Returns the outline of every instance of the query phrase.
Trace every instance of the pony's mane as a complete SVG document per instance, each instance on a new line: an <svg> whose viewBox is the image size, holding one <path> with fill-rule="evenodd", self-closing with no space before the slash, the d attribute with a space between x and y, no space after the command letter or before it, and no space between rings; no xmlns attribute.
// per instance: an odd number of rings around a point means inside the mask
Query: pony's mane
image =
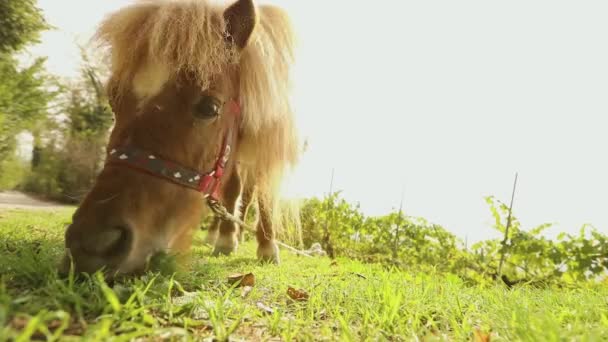
<svg viewBox="0 0 608 342"><path fill-rule="evenodd" d="M300 152L299 142L291 100L291 71L295 55L295 37L288 15L279 8L271 6L258 6L259 20L247 47L243 50L240 62L240 100L244 110L243 125L243 143L251 150L248 155L256 154L254 168L259 178L261 173L268 173L261 176L268 182L280 182L286 167L296 164ZM263 187L270 187L269 192L277 192L279 184L259 184Z"/></svg>
<svg viewBox="0 0 608 342"><path fill-rule="evenodd" d="M225 73L237 66L239 83L239 99L243 110L242 135L242 163L251 165L247 168L251 176L262 179L266 191L276 192L275 186L269 184L280 180L284 168L296 162L299 151L294 119L290 102L291 72L294 56L294 36L288 15L279 8L271 6L256 6L257 23L247 46L241 52L226 43L226 24L223 17L224 7L210 4L203 0L141 0L112 14L102 22L95 37L106 47L111 58L112 86L120 94L127 90L135 73L148 59L168 67L171 73L188 70L203 88L208 87L214 75Z"/></svg>

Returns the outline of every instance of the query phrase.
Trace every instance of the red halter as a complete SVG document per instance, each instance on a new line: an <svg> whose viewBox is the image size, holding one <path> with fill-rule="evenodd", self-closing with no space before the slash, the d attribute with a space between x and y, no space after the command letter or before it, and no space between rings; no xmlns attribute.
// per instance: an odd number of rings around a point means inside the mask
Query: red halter
<svg viewBox="0 0 608 342"><path fill-rule="evenodd" d="M106 163L126 166L137 171L161 178L182 186L201 192L205 198L210 197L215 200L218 200L221 180L232 150L237 138L238 128L240 121L240 108L237 101L233 100L228 103L230 106L228 112L234 115L234 119L229 124L224 135L220 152L213 169L206 173L201 173L197 171L180 165L171 161L162 159L150 152L131 146L118 147L111 149L108 155Z"/></svg>

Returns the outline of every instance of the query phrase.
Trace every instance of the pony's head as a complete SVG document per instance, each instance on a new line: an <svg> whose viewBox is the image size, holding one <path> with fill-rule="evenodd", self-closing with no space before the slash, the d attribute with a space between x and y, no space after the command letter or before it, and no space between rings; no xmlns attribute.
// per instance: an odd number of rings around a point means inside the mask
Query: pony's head
<svg viewBox="0 0 608 342"><path fill-rule="evenodd" d="M230 173L236 161L252 164L252 171L267 174L269 179L277 176L277 171L295 155L290 111L284 97L288 82L287 65L292 57L290 28L285 13L273 7L255 7L251 0L239 0L226 8L208 4L205 0L177 1L156 0L139 2L110 15L101 25L96 36L110 54L111 70L107 91L116 120L107 147L106 162L93 187L77 209L66 232L66 255L61 268L67 271L72 260L77 272L93 272L101 268L113 273L135 273L143 270L149 258L157 252L186 250L190 246L192 233L200 221L204 206L202 193L213 193L216 178L202 180L208 176L218 176L218 164L222 173ZM269 167L265 173L255 167L262 165ZM266 137L272 128L274 138Z"/></svg>

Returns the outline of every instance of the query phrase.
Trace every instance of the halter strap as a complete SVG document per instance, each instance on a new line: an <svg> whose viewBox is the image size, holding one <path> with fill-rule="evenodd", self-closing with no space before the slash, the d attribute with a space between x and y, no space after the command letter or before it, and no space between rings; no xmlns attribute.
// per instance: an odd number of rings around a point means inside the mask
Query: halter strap
<svg viewBox="0 0 608 342"><path fill-rule="evenodd" d="M151 152L130 145L118 147L111 149L107 158L106 164L112 164L125 166L140 172L148 174L197 191L202 193L204 197L210 197L216 200L219 198L219 191L221 183L221 179L223 175L232 150L236 140L240 118L240 109L236 101L231 101L231 108L228 109L234 115L234 119L229 125L223 138L222 145L219 155L212 170L206 173L201 173L198 171L181 165L172 161L166 160Z"/></svg>

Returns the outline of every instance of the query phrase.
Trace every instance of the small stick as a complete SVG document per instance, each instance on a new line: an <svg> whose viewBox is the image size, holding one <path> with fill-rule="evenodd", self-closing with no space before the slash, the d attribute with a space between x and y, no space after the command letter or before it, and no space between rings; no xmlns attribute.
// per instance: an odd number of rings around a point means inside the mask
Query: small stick
<svg viewBox="0 0 608 342"><path fill-rule="evenodd" d="M333 186L335 169L332 168L330 184L329 191L327 209L326 207L327 213L325 222L323 242L324 246L330 258L333 259L334 257L333 247L330 240L329 226L330 224L331 212L333 209L333 200L331 199L333 191Z"/></svg>
<svg viewBox="0 0 608 342"><path fill-rule="evenodd" d="M399 243L399 235L401 227L400 227L402 223L402 216L403 206L405 191L405 186L403 186L401 196L399 209L398 214L398 221L396 226L395 237L393 245L393 249L392 253L393 261L396 261L398 255L397 250Z"/></svg>
<svg viewBox="0 0 608 342"><path fill-rule="evenodd" d="M506 252L506 244L508 239L508 235L511 223L512 214L512 210L514 199L517 182L518 177L518 173L516 173L512 191L512 195L510 204L509 209L507 223L505 230L504 238L502 242L503 248L501 255L501 257L498 268L498 278L500 279L502 275L502 268L505 260Z"/></svg>

